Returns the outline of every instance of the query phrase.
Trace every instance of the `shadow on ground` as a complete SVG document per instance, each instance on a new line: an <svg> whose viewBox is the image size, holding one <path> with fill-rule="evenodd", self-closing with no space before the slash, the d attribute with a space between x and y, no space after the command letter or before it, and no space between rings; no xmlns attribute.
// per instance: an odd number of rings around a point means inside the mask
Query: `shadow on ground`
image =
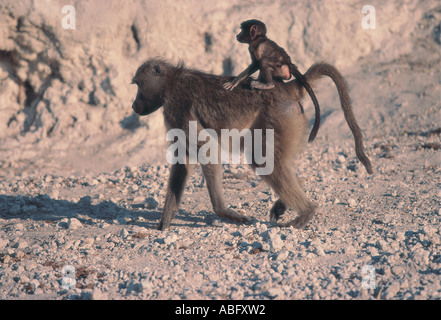
<svg viewBox="0 0 441 320"><path fill-rule="evenodd" d="M102 222L107 222L117 220L117 223L136 225L147 228L156 228L159 222L162 211L159 206L151 210L146 208L147 204L141 203L133 204L128 208L112 202L113 201L103 201L94 205L90 196L83 197L77 202L73 202L66 200L58 200L50 198L48 195L40 195L33 197L24 196L0 195L0 218L5 219L19 219L26 220L30 219L36 221L59 222L65 218L76 218L85 225L91 225ZM193 213L183 210L179 210L176 217L173 221L173 226L204 227L212 223L217 216L210 212L204 210L197 213Z"/></svg>

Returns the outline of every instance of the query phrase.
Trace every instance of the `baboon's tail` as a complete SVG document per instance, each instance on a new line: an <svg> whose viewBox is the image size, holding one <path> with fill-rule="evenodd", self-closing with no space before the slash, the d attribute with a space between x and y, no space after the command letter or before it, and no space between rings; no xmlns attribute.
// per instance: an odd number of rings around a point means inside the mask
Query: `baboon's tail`
<svg viewBox="0 0 441 320"><path fill-rule="evenodd" d="M364 153L363 136L352 111L351 100L348 92L348 88L345 80L338 70L334 66L324 63L319 63L311 66L304 75L304 76L309 83L312 83L324 76L330 77L336 85L340 99L342 109L347 123L353 134L355 141L355 148L357 156L366 169L369 174L373 173L372 165L369 159Z"/></svg>

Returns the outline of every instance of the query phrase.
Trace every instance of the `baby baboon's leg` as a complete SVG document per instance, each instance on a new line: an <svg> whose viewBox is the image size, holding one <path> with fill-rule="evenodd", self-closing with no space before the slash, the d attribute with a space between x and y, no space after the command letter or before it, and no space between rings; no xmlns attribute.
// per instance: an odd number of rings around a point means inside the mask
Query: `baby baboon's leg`
<svg viewBox="0 0 441 320"><path fill-rule="evenodd" d="M201 166L206 180L209 193L214 212L221 217L225 217L230 219L234 221L243 222L247 222L251 220L249 217L236 213L235 211L226 207L223 196L222 179L222 164L207 164Z"/></svg>
<svg viewBox="0 0 441 320"><path fill-rule="evenodd" d="M250 86L253 89L259 89L263 90L270 89L274 88L275 86L273 79L273 74L274 70L271 66L271 65L267 63L263 63L260 67L260 73L258 81L251 81Z"/></svg>
<svg viewBox="0 0 441 320"><path fill-rule="evenodd" d="M191 174L194 169L195 165L189 164L181 164L177 163L172 166L169 180L167 190L166 198L163 211L161 220L158 226L158 230L163 230L169 227L171 221L175 216L178 210L179 204L184 188L187 177L191 175Z"/></svg>

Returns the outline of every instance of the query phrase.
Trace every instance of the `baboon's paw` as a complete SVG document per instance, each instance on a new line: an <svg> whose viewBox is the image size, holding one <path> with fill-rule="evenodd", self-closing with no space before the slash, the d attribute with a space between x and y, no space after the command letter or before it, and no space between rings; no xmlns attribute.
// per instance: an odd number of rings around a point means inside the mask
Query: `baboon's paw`
<svg viewBox="0 0 441 320"><path fill-rule="evenodd" d="M270 211L270 221L273 222L277 222L281 215L285 212L286 208L286 207L280 199L276 201Z"/></svg>
<svg viewBox="0 0 441 320"><path fill-rule="evenodd" d="M312 218L312 213L311 215L307 215L299 216L296 218L287 222L279 222L277 225L280 227L288 227L292 226L297 229L303 229L306 225Z"/></svg>
<svg viewBox="0 0 441 320"><path fill-rule="evenodd" d="M157 230L159 230L163 231L167 229L168 229L170 224L166 224L161 221L158 225L157 228Z"/></svg>
<svg viewBox="0 0 441 320"><path fill-rule="evenodd" d="M216 214L220 216L220 217L227 218L233 221L242 222L250 222L251 220L251 218L247 216L240 214L235 211L231 209L226 209L216 211Z"/></svg>

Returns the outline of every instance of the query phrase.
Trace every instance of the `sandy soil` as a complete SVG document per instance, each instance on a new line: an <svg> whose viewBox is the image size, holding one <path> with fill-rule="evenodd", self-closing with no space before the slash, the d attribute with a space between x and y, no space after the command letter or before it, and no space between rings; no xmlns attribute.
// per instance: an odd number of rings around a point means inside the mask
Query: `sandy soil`
<svg viewBox="0 0 441 320"><path fill-rule="evenodd" d="M362 2L295 1L217 1L126 1L77 1L75 31L61 28L63 1L16 2L7 0L0 4L0 281L0 299L441 299L441 135L441 54L441 8L436 1L373 1L377 14L376 30L362 30ZM138 66L149 57L162 56L214 74L237 74L250 62L246 47L233 40L240 22L251 17L266 21L270 37L285 47L303 72L314 62L324 60L335 65L347 79L355 113L364 134L366 150L376 173L368 176L356 158L352 138L341 111L335 86L324 79L315 90L324 115L317 140L306 148L296 164L308 197L318 205L317 214L304 230L278 227L269 222L269 210L277 196L244 165L225 165L224 190L231 207L253 217L252 223L240 224L221 219L213 213L199 167L187 185L180 210L168 231L155 230L162 211L169 168L165 160L165 131L160 112L141 118L129 109L137 91L129 82ZM313 120L313 105L305 98L306 114ZM296 214L289 210L286 220Z"/></svg>

